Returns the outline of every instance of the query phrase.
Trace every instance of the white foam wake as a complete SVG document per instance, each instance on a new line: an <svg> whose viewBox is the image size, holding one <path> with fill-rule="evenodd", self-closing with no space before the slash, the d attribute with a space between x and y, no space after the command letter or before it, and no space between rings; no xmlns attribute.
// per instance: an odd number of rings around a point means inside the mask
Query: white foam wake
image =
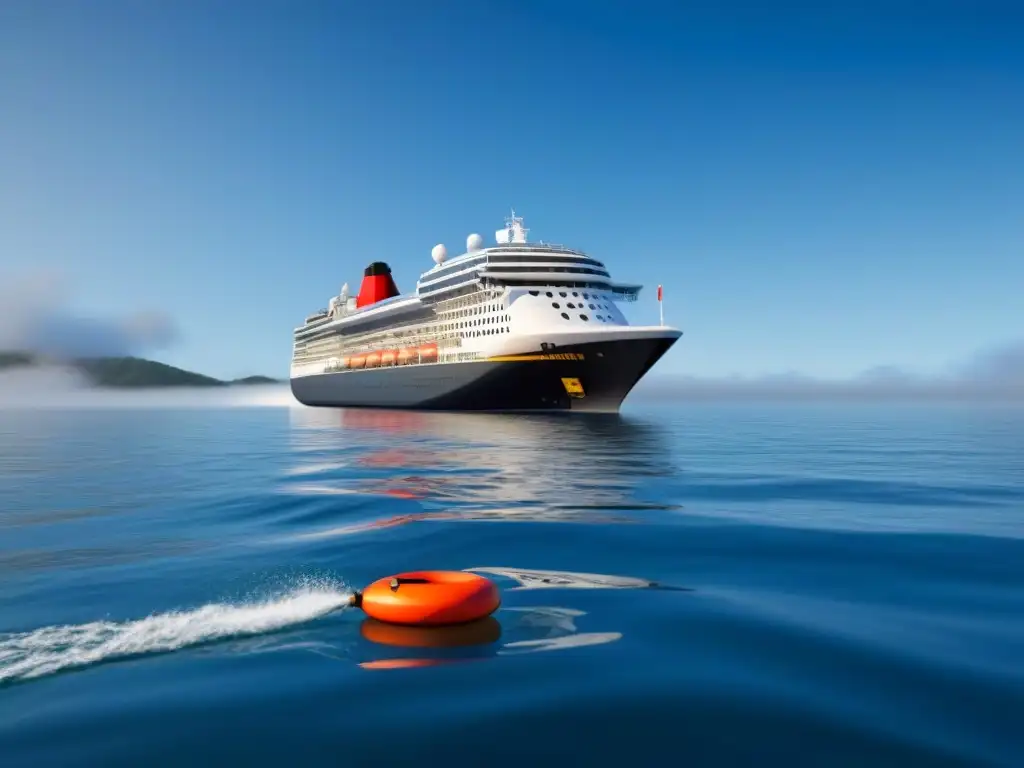
<svg viewBox="0 0 1024 768"><path fill-rule="evenodd" d="M139 620L124 622L99 621L86 624L45 627L30 632L0 635L0 684L44 676L69 668L86 666L129 656L171 651L220 639L255 635L310 621L346 606L351 594L328 585L306 586L264 601L245 604L209 604L194 610L155 614Z"/></svg>

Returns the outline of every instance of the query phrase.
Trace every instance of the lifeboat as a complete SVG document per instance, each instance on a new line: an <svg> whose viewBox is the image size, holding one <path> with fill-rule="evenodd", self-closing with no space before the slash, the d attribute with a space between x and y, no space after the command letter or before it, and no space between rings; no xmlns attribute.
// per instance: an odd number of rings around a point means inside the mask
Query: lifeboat
<svg viewBox="0 0 1024 768"><path fill-rule="evenodd" d="M393 366L397 363L398 350L385 350L381 352L381 366Z"/></svg>
<svg viewBox="0 0 1024 768"><path fill-rule="evenodd" d="M437 362L438 358L438 347L436 342L431 342L419 346L420 361L426 363Z"/></svg>
<svg viewBox="0 0 1024 768"><path fill-rule="evenodd" d="M405 365L417 363L419 359L419 352L417 348L413 347L409 348L403 348L398 352L397 361L397 365Z"/></svg>
<svg viewBox="0 0 1024 768"><path fill-rule="evenodd" d="M365 359L365 368L375 368L381 366L381 352L376 350L366 354Z"/></svg>
<svg viewBox="0 0 1024 768"><path fill-rule="evenodd" d="M349 367L353 369L360 369L365 367L366 359L366 355L362 354L358 354L349 358Z"/></svg>

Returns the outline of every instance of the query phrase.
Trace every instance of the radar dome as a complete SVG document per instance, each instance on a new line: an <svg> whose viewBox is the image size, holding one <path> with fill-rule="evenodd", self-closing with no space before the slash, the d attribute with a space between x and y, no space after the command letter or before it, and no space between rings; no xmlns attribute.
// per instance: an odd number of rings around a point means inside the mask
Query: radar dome
<svg viewBox="0 0 1024 768"><path fill-rule="evenodd" d="M431 255L434 262L438 265L443 263L447 256L447 252L445 246L442 244L437 244L432 250Z"/></svg>
<svg viewBox="0 0 1024 768"><path fill-rule="evenodd" d="M483 236L475 233L469 235L466 242L467 252L474 252L482 249L484 244Z"/></svg>

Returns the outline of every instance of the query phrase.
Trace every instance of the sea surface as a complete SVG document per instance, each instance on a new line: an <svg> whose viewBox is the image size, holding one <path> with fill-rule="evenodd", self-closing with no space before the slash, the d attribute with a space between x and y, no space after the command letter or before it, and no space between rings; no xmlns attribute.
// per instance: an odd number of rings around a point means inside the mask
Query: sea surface
<svg viewBox="0 0 1024 768"><path fill-rule="evenodd" d="M619 418L429 414L271 407L0 408L0 766L290 765L733 765L896 766L1024 765L1024 410L992 406L696 404L660 407L628 404ZM490 621L458 630L390 630L346 605L352 592L383 576L418 569L475 569L501 586L502 605Z"/></svg>

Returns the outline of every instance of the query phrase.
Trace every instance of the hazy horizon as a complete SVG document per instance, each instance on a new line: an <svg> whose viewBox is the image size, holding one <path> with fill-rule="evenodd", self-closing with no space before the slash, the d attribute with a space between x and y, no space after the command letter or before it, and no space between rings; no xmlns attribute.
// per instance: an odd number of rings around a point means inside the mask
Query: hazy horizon
<svg viewBox="0 0 1024 768"><path fill-rule="evenodd" d="M853 378L822 379L795 372L764 376L706 377L659 372L656 367L633 390L626 403L691 402L723 400L827 401L1024 402L1024 341L980 353L948 370L944 375L922 375L892 367L871 369ZM220 387L105 388L92 386L76 369L56 364L0 371L0 407L68 406L278 406L299 405L292 397L287 383Z"/></svg>
<svg viewBox="0 0 1024 768"><path fill-rule="evenodd" d="M743 398L800 399L810 398L867 399L1024 399L1024 338L978 350L965 360L952 360L940 371L921 371L883 361L853 376L828 378L812 376L803 371L783 370L763 375L735 373L727 376L706 376L685 372L668 370L660 361L630 395L653 400ZM95 356L137 356L171 364L165 354L181 337L176 321L170 313L154 308L126 316L81 315L69 311L62 299L68 294L67 283L58 272L27 273L0 284L0 351L25 351L64 359ZM685 360L690 331L676 343L674 351ZM263 375L286 380L287 376L254 370L241 375ZM75 377L60 373L52 382L70 383ZM12 388L0 379L0 398ZM210 376L212 372L190 368L193 372ZM86 386L82 380L75 387Z"/></svg>

